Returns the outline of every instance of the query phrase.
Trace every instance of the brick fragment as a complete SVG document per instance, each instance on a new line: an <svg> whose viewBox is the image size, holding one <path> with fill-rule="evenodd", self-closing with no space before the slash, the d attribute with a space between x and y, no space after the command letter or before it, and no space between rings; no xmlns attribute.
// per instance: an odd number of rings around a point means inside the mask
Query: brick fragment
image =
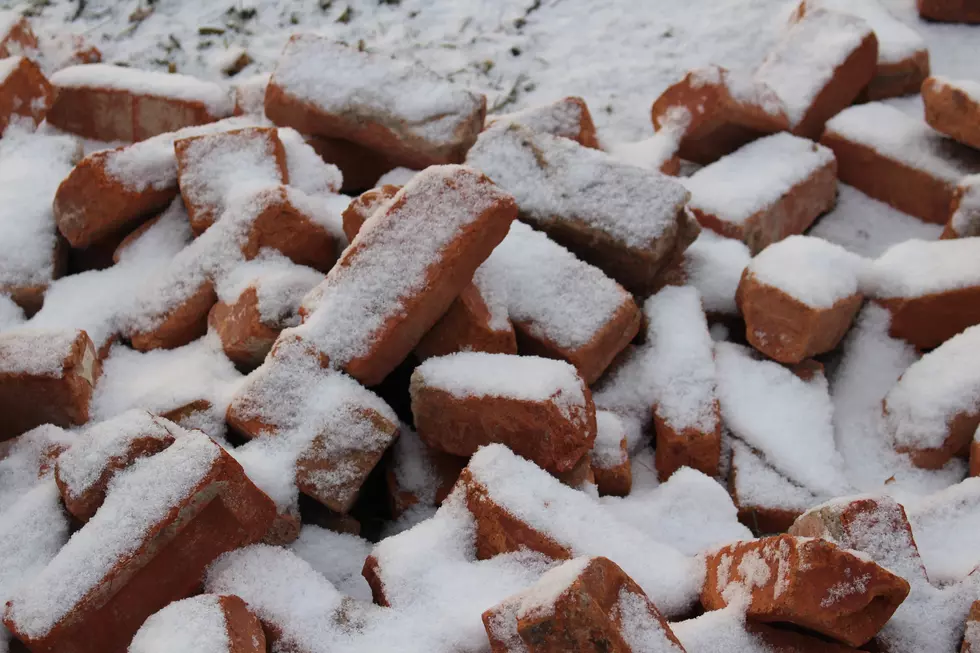
<svg viewBox="0 0 980 653"><path fill-rule="evenodd" d="M296 332L318 349L324 363L343 370L367 385L377 385L401 362L424 335L437 322L496 245L503 239L517 211L513 199L495 187L484 175L463 166L434 166L417 175L362 229L324 281L307 296L300 311L304 321Z"/></svg>
<svg viewBox="0 0 980 653"><path fill-rule="evenodd" d="M954 192L954 196L950 210L950 217L945 227L941 239L973 237L980 236L980 175L972 175L962 179Z"/></svg>
<svg viewBox="0 0 980 653"><path fill-rule="evenodd" d="M526 650L532 653L555 653L572 650L585 652L650 653L683 653L684 649L661 614L639 586L617 565L604 557L582 557L565 562L544 574L538 582L484 612L482 616L493 653L505 653L516 650Z"/></svg>
<svg viewBox="0 0 980 653"><path fill-rule="evenodd" d="M920 17L933 21L942 22L976 24L980 24L980 8L974 0L917 0L917 6Z"/></svg>
<svg viewBox="0 0 980 653"><path fill-rule="evenodd" d="M953 80L942 77L928 77L921 86L922 97L925 108L925 119L928 124L938 131L965 145L980 149L980 83L964 80Z"/></svg>
<svg viewBox="0 0 980 653"><path fill-rule="evenodd" d="M89 417L89 405L96 380L100 372L100 365L94 345L83 330L41 330L31 329L7 331L0 335L0 414L4 415L0 428L0 440L11 438L42 424L49 423L64 427L85 423Z"/></svg>
<svg viewBox="0 0 980 653"><path fill-rule="evenodd" d="M522 357L499 354L461 353L430 359L414 370L411 383L412 411L420 437L433 448L458 456L470 456L481 446L495 442L506 444L517 453L554 473L570 471L592 447L596 434L595 410L590 391L572 366L564 362L534 357Z"/></svg>
<svg viewBox="0 0 980 653"><path fill-rule="evenodd" d="M262 539L276 514L273 502L250 482L236 461L203 433L193 431L162 452L139 462L115 480L101 511L86 524L31 583L20 588L8 603L3 623L33 651L123 652L147 617L171 602L193 594L202 582L205 569L220 554Z"/></svg>
<svg viewBox="0 0 980 653"><path fill-rule="evenodd" d="M17 56L0 59L0 131L5 130L8 124L18 116L29 118L35 125L44 120L53 102L54 90L37 65L29 59Z"/></svg>
<svg viewBox="0 0 980 653"><path fill-rule="evenodd" d="M53 74L51 80L58 92L47 121L61 129L89 138L104 141L139 141L186 127L206 124L231 115L233 110L232 100L220 85L184 75L161 73L103 64L89 64L64 68Z"/></svg>
<svg viewBox="0 0 980 653"><path fill-rule="evenodd" d="M222 653L264 653L266 649L266 638L260 622L241 598L231 595L202 594L194 597L174 602L149 617L136 633L127 653L160 653L177 648L188 651L193 647L207 648L219 646Z"/></svg>
<svg viewBox="0 0 980 653"><path fill-rule="evenodd" d="M348 241L353 241L366 220L376 211L395 196L402 187L388 184L361 193L358 197L354 198L342 214L343 228Z"/></svg>
<svg viewBox="0 0 980 653"><path fill-rule="evenodd" d="M0 34L0 57L9 57L15 55L24 54L29 51L37 50L39 44L30 24L26 17L17 15L14 11L4 12L3 18L4 25Z"/></svg>
<svg viewBox="0 0 980 653"><path fill-rule="evenodd" d="M924 122L911 117L890 106L875 102L847 108L829 121L820 142L831 149L836 157L840 181L855 187L863 193L930 223L945 224L949 218L949 211L958 183L967 175L980 173L980 153L958 144L930 129Z"/></svg>
<svg viewBox="0 0 980 653"><path fill-rule="evenodd" d="M379 153L396 165L417 169L439 164L460 163L483 126L486 110L486 98L460 89L423 67L364 52L315 35L293 35L287 44L270 81L265 100L266 115L277 124L290 126L303 133L355 142ZM407 97L414 98L411 113L399 110ZM331 60L333 65L325 67L315 62Z"/></svg>
<svg viewBox="0 0 980 653"><path fill-rule="evenodd" d="M667 89L654 103L651 111L653 124L657 131L676 129L681 133L678 155L682 158L704 164L711 163L761 136L789 129L789 121L781 101L767 86L748 79L743 79L721 67L711 66L688 72L684 78Z"/></svg>
<svg viewBox="0 0 980 653"><path fill-rule="evenodd" d="M519 123L503 123L483 132L467 156L467 164L481 170L516 199L522 220L541 230L585 261L601 269L635 294L649 294L656 276L678 249L684 249L690 242L678 244L678 239L690 234L680 228L689 194L681 184L671 177L620 162L604 152L582 146L569 139L533 131Z"/></svg>
<svg viewBox="0 0 980 653"><path fill-rule="evenodd" d="M533 131L571 139L586 147L599 149L595 127L587 105L582 97L570 96L551 103L532 107L509 114L493 115L487 117L485 129L501 123L518 123Z"/></svg>
<svg viewBox="0 0 980 653"><path fill-rule="evenodd" d="M894 246L881 255L869 268L863 283L864 289L870 299L890 312L891 318L889 333L892 337L903 339L922 350L932 349L969 327L980 323L980 263L977 258L980 253L980 238L973 237L933 242L911 240Z"/></svg>
<svg viewBox="0 0 980 653"><path fill-rule="evenodd" d="M781 133L760 139L699 170L684 183L691 192L689 207L701 226L722 235L743 241L753 254L791 235L803 233L817 218L835 205L837 191L836 164L833 153L827 148L790 134Z"/></svg>
<svg viewBox="0 0 980 653"><path fill-rule="evenodd" d="M743 273L735 298L745 321L747 339L753 347L781 363L796 364L806 359L835 349L849 329L864 300L859 288L862 265L860 258L838 246L814 237L794 236L770 246L752 260Z"/></svg>
<svg viewBox="0 0 980 653"><path fill-rule="evenodd" d="M58 457L55 469L55 477L66 508L74 517L83 523L89 521L103 503L110 480L119 472L130 466L138 459L156 454L173 444L176 435L180 435L181 431L174 423L141 410L131 410L117 417L88 427L78 436L78 440Z"/></svg>
<svg viewBox="0 0 980 653"><path fill-rule="evenodd" d="M626 430L622 420L610 411L596 410L597 434L590 458L591 467L599 495L628 496L632 486L632 475Z"/></svg>
<svg viewBox="0 0 980 653"><path fill-rule="evenodd" d="M276 129L256 127L178 139L174 142L178 171L178 183L194 232L199 235L218 219L223 211L226 197L234 184L240 183L289 184L285 150Z"/></svg>
<svg viewBox="0 0 980 653"><path fill-rule="evenodd" d="M874 637L909 593L909 584L902 578L870 561L859 557L824 540L798 538L788 535L778 535L758 540L731 544L706 556L706 581L701 593L702 604L709 610L720 609L734 602L745 601L748 618L764 622L789 623L812 630L852 646L861 646Z"/></svg>

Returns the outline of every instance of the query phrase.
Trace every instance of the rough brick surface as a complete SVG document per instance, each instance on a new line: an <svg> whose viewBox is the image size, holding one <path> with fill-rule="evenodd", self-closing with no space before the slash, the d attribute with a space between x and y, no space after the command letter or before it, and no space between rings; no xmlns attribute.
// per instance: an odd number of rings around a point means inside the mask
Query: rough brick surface
<svg viewBox="0 0 980 653"><path fill-rule="evenodd" d="M223 351L235 364L247 367L254 367L260 364L271 349L281 330L264 322L259 309L257 291L254 286L249 286L234 303L216 302L208 314L208 327L216 333L221 340Z"/></svg>
<svg viewBox="0 0 980 653"><path fill-rule="evenodd" d="M0 82L0 131L4 130L15 116L29 117L36 125L45 119L54 97L54 90L37 65L29 59L22 57L14 57L0 61L7 69L0 74L3 78Z"/></svg>
<svg viewBox="0 0 980 653"><path fill-rule="evenodd" d="M966 145L980 149L980 92L980 86L973 82L968 82L962 87L956 81L938 77L930 77L923 83L921 88L925 111L926 122L935 129Z"/></svg>

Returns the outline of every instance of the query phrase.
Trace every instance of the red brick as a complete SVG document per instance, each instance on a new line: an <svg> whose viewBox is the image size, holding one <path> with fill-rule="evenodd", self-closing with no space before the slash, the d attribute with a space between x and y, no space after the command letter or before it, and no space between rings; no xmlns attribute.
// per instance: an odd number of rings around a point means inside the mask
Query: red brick
<svg viewBox="0 0 980 653"><path fill-rule="evenodd" d="M36 51L39 45L38 40L31 27L30 23L26 17L22 16L10 23L6 32L0 35L0 57L8 57L14 55L21 55L31 51Z"/></svg>
<svg viewBox="0 0 980 653"><path fill-rule="evenodd" d="M980 7L975 0L917 0L917 6L919 14L922 18L933 21L957 23L980 24Z"/></svg>
<svg viewBox="0 0 980 653"><path fill-rule="evenodd" d="M923 83L921 88L925 111L926 122L935 129L951 137L962 144L980 149L980 92L980 86L975 82L965 82L962 86L956 81L944 78L930 77Z"/></svg>
<svg viewBox="0 0 980 653"><path fill-rule="evenodd" d="M208 315L208 326L221 339L223 351L237 366L254 367L260 364L271 349L281 330L265 323L262 319L258 306L257 292L255 286L249 286L233 304L218 301L211 309Z"/></svg>
<svg viewBox="0 0 980 653"><path fill-rule="evenodd" d="M354 198L342 214L344 232L349 241L353 241L364 223L373 213L397 194L402 187L388 184L366 191Z"/></svg>
<svg viewBox="0 0 980 653"><path fill-rule="evenodd" d="M8 67L0 84L0 131L4 130L15 116L21 116L29 118L37 125L43 120L52 104L54 93L53 88L35 63L25 57L15 57L0 61Z"/></svg>
<svg viewBox="0 0 980 653"><path fill-rule="evenodd" d="M594 124L586 102L580 97L570 96L548 104L536 106L509 114L487 116L485 129L500 123L519 123L534 131L542 132L571 139L586 147L600 149Z"/></svg>
<svg viewBox="0 0 980 653"><path fill-rule="evenodd" d="M590 456L590 465L599 494L605 496L626 496L630 493L632 485L632 471L625 428L621 420L611 411L597 410L597 437Z"/></svg>
<svg viewBox="0 0 980 653"><path fill-rule="evenodd" d="M980 440L975 435L973 441L970 445L969 460L969 475L972 477L980 476Z"/></svg>
<svg viewBox="0 0 980 653"><path fill-rule="evenodd" d="M202 336L207 332L208 313L218 300L212 281L205 281L185 299L166 313L151 330L134 330L127 335L133 348L143 352L157 349L171 349L185 345Z"/></svg>
<svg viewBox="0 0 980 653"><path fill-rule="evenodd" d="M966 630L961 653L980 653L980 599L972 603L966 626Z"/></svg>

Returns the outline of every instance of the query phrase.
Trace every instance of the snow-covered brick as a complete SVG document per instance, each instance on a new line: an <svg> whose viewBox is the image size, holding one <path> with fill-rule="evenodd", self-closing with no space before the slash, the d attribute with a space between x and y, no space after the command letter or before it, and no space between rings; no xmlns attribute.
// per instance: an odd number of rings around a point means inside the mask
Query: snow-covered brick
<svg viewBox="0 0 980 653"><path fill-rule="evenodd" d="M738 440L733 439L730 444L732 450L730 463L729 488L733 501L737 507L739 520L755 532L764 534L784 532L803 512L820 502L815 494L776 470L758 451Z"/></svg>
<svg viewBox="0 0 980 653"><path fill-rule="evenodd" d="M950 218L946 225L942 234L942 238L958 238L980 236L980 175L972 175L962 179L956 190L950 212Z"/></svg>
<svg viewBox="0 0 980 653"><path fill-rule="evenodd" d="M174 144L178 167L178 184L194 230L198 235L211 226L224 210L226 198L234 185L241 183L270 184L285 184L289 182L285 151L275 129L257 127L179 139Z"/></svg>
<svg viewBox="0 0 980 653"><path fill-rule="evenodd" d="M38 40L28 19L16 10L7 10L0 13L0 56L5 57L21 54L26 55L35 52L38 47Z"/></svg>
<svg viewBox="0 0 980 653"><path fill-rule="evenodd" d="M547 104L534 106L508 114L487 116L486 127L491 127L497 124L507 124L516 123L524 126L534 132L549 134L573 140L584 146L598 149L599 145L594 124L586 102L580 97L570 96Z"/></svg>
<svg viewBox="0 0 980 653"><path fill-rule="evenodd" d="M483 618L492 651L502 653L522 650L537 653L558 653L571 649L584 651L603 646L612 650L654 653L684 653L683 648L656 607L633 580L613 562L604 557L580 557L565 562L547 572L531 587L510 597L485 612Z"/></svg>
<svg viewBox="0 0 980 653"><path fill-rule="evenodd" d="M216 290L219 301L211 309L208 316L209 329L215 332L221 340L224 353L236 364L253 368L261 364L281 331L285 328L297 326L300 322L298 310L304 296L324 279L323 274L311 268L294 264L288 258L264 249L257 258L236 267L218 283Z"/></svg>
<svg viewBox="0 0 980 653"><path fill-rule="evenodd" d="M596 417L590 391L574 367L567 362L531 356L463 352L429 359L413 371L411 382L412 411L420 438L434 448L458 456L471 456L479 447L495 442L505 444L518 453L553 473L570 471L591 448L596 436Z"/></svg>
<svg viewBox="0 0 980 653"><path fill-rule="evenodd" d="M362 193L352 200L342 215L344 233L349 241L352 241L368 218L383 206L388 205L402 187L398 185L387 184L378 186Z"/></svg>
<svg viewBox="0 0 980 653"><path fill-rule="evenodd" d="M980 82L969 80L954 80L944 77L934 76L925 80L922 86L922 97L925 108L925 119L928 124L938 131L965 145L980 149Z"/></svg>
<svg viewBox="0 0 980 653"><path fill-rule="evenodd" d="M769 87L742 74L732 72L718 66L710 66L690 71L680 80L665 90L653 104L651 113L654 126L658 132L672 132L672 138L680 138L677 153L681 158L703 164L709 164L764 135L790 129L790 122L782 102Z"/></svg>
<svg viewBox="0 0 980 653"><path fill-rule="evenodd" d="M865 21L874 32L878 43L878 58L875 75L862 92L860 98L873 101L893 97L918 93L923 82L930 73L929 51L924 38L914 29L894 15L877 0L867 0L857 3L846 0L802 0L794 17L803 17L807 12L822 9L851 14Z"/></svg>
<svg viewBox="0 0 980 653"><path fill-rule="evenodd" d="M952 338L911 365L885 397L883 406L886 428L897 451L909 454L913 463L920 467L931 469L941 468L954 456L967 451L980 422L980 324L969 328Z"/></svg>
<svg viewBox="0 0 980 653"><path fill-rule="evenodd" d="M119 344L113 346L103 363L102 374L92 400L92 420L104 421L135 408L143 409L176 422L185 428L200 429L215 438L221 438L225 432L225 412L234 389L243 377L223 354L216 338L207 337L176 349L139 352Z"/></svg>
<svg viewBox="0 0 980 653"><path fill-rule="evenodd" d="M870 25L855 15L818 8L806 12L787 28L782 37L754 74L754 80L771 89L784 105L793 133L809 138L818 137L828 119L850 105L875 76L878 56L878 43Z"/></svg>
<svg viewBox="0 0 980 653"><path fill-rule="evenodd" d="M647 295L653 287L656 275L668 262L675 249L682 251L691 242L677 243L688 234L680 229L680 219L690 194L673 178L619 162L601 151L585 147L569 139L532 131L517 122L493 127L483 132L467 156L467 163L481 170L516 199L521 219L544 231L558 243L568 248L583 260L600 268L633 292Z"/></svg>
<svg viewBox="0 0 980 653"><path fill-rule="evenodd" d="M891 247L870 266L863 281L864 293L891 313L890 335L904 339L922 350L938 346L967 327L980 323L980 237L933 241L909 240Z"/></svg>
<svg viewBox="0 0 980 653"><path fill-rule="evenodd" d="M590 453L590 462L597 489L601 495L626 496L630 494L632 483L632 474L626 426L614 412L605 410L596 410L596 438Z"/></svg>
<svg viewBox="0 0 980 653"><path fill-rule="evenodd" d="M339 533L313 525L305 525L300 533L299 537L289 548L333 584L341 592L359 600L372 601L371 590L361 573L365 561L372 551L372 543L357 536L345 533Z"/></svg>
<svg viewBox="0 0 980 653"><path fill-rule="evenodd" d="M0 293L8 294L31 315L42 306L44 292L49 284L63 272L65 248L60 245L51 203L58 186L81 155L81 144L72 137L35 134L18 124L7 129L0 144Z"/></svg>
<svg viewBox="0 0 980 653"><path fill-rule="evenodd" d="M418 169L437 164L460 163L483 126L486 110L486 98L457 87L421 65L366 52L314 34L297 34L290 38L271 77L265 100L266 115L278 124L292 127L303 133L352 141L384 154L392 163Z"/></svg>
<svg viewBox="0 0 980 653"><path fill-rule="evenodd" d="M427 445L413 429L401 424L399 437L392 447L386 475L387 484L392 513L396 520L408 511L414 510L418 511L440 505L452 489L468 459L444 453Z"/></svg>
<svg viewBox="0 0 980 653"><path fill-rule="evenodd" d="M190 653L264 653L266 649L266 640L261 624L241 598L231 595L202 594L194 597L174 602L149 617L137 632L129 646L128 653L167 653L178 650Z"/></svg>
<svg viewBox="0 0 980 653"><path fill-rule="evenodd" d="M980 10L971 3L963 2L949 2L945 0L917 0L916 5L920 16L924 19L931 21L954 23L980 24Z"/></svg>
<svg viewBox="0 0 980 653"><path fill-rule="evenodd" d="M828 148L788 133L779 133L757 140L697 171L682 182L691 193L690 208L701 225L727 237L742 240L754 254L791 235L803 233L818 216L832 208L836 201L837 182L835 157Z"/></svg>
<svg viewBox="0 0 980 653"><path fill-rule="evenodd" d="M206 124L231 115L235 107L228 91L218 84L186 75L162 73L104 64L69 66L51 75L51 82L57 90L57 96L48 116L48 121L58 128L92 139L103 141L140 141L185 127Z"/></svg>
<svg viewBox="0 0 980 653"><path fill-rule="evenodd" d="M715 350L718 377L717 392L725 425L733 435L761 453L767 462L783 475L819 496L834 496L847 489L847 483L843 475L841 458L835 446L832 419L833 411L826 378L821 370L807 369L808 378L802 378L792 370L758 356L748 348L733 343L716 343ZM794 438L786 438L786 432L793 432Z"/></svg>
<svg viewBox="0 0 980 653"><path fill-rule="evenodd" d="M588 384L595 382L616 356L635 337L640 325L640 312L631 295L600 270L580 260L545 235L516 220L507 235L482 266L480 281L505 298L508 313L518 334L519 345L523 353L563 359L573 364Z"/></svg>
<svg viewBox="0 0 980 653"><path fill-rule="evenodd" d="M288 330L283 332L266 362L250 375L237 390L228 410L228 423L238 433L251 439L269 439L278 441L267 445L280 451L279 459L287 472L283 483L294 482L299 490L337 512L346 513L352 506L364 481L398 434L397 417L384 401L343 373L322 368L316 353Z"/></svg>
<svg viewBox="0 0 980 653"><path fill-rule="evenodd" d="M55 468L55 477L67 510L82 523L87 522L104 501L107 487L114 476L134 463L137 459L153 455L170 446L184 431L174 423L139 409L135 409L108 420L87 426L67 450L58 456Z"/></svg>
<svg viewBox="0 0 980 653"><path fill-rule="evenodd" d="M721 423L715 389L717 376L712 342L698 291L689 287L667 287L646 301L643 311L646 317L649 354L650 401L653 407L653 418L656 435L656 465L661 480L665 480L680 467L688 466L712 476L717 475L720 452Z"/></svg>
<svg viewBox="0 0 980 653"><path fill-rule="evenodd" d="M58 553L30 584L20 588L10 600L4 620L7 627L30 647L56 649L70 642L84 651L121 650L148 616L171 602L194 593L208 564L220 554L262 538L274 517L274 504L246 478L239 465L206 435L193 431L157 455L140 460L113 479L101 509Z"/></svg>
<svg viewBox="0 0 980 653"><path fill-rule="evenodd" d="M0 459L0 506L10 506L21 496L47 477L53 472L56 459L59 454L72 444L73 435L61 428L50 424L44 424L4 443Z"/></svg>
<svg viewBox="0 0 980 653"><path fill-rule="evenodd" d="M736 299L746 325L746 338L753 347L780 362L794 365L807 358L835 349L848 330L863 301L860 284L865 264L865 260L839 246L815 237L791 236L769 246L756 256L745 270L738 288Z"/></svg>
<svg viewBox="0 0 980 653"><path fill-rule="evenodd" d="M24 123L33 127L39 124L46 116L54 101L55 90L35 63L29 59L21 56L0 59L0 133L13 123Z"/></svg>
<svg viewBox="0 0 980 653"><path fill-rule="evenodd" d="M732 604L744 606L747 617L754 620L786 622L812 630L852 646L861 646L873 638L892 615L909 593L909 582L866 558L853 553L824 540L778 535L757 540L730 544L706 556L706 581L701 593L701 602L708 610L719 609Z"/></svg>
<svg viewBox="0 0 980 653"><path fill-rule="evenodd" d="M0 414L5 415L0 425L0 440L11 438L47 422L63 427L88 422L90 412L89 407L95 383L99 376L100 366L94 346L84 331L71 329L61 330L47 330L22 328L0 333Z"/></svg>
<svg viewBox="0 0 980 653"><path fill-rule="evenodd" d="M683 126L672 123L657 131L652 137L634 142L611 143L604 148L613 158L623 163L651 171L656 171L668 175L678 175L680 168L680 160L677 155L683 135Z"/></svg>
<svg viewBox="0 0 980 653"><path fill-rule="evenodd" d="M949 219L949 209L957 185L964 176L980 173L980 153L958 144L931 129L923 120L912 117L891 106L876 101L847 108L829 121L820 142L834 151L838 166L838 175L841 181L899 210L931 223L943 224Z"/></svg>
<svg viewBox="0 0 980 653"><path fill-rule="evenodd" d="M525 547L561 560L584 555L608 557L632 577L666 616L684 613L690 607L702 583L701 563L654 539L636 527L620 520L585 493L565 486L532 463L521 458L502 445L490 445L477 452L461 476L459 487L465 491L466 504L477 524L477 551L481 559ZM608 538L606 533L618 533L616 538Z"/></svg>
<svg viewBox="0 0 980 653"><path fill-rule="evenodd" d="M54 211L59 230L74 248L83 248L136 224L147 215L167 207L178 193L178 166L173 144L178 139L256 126L258 120L248 117L236 117L160 135L138 143L113 149L95 151L85 157L60 184L54 198Z"/></svg>
<svg viewBox="0 0 980 653"><path fill-rule="evenodd" d="M340 191L345 184L344 176L340 168L322 157L303 135L291 128L281 127L277 131L285 151L286 164L290 184L306 194L316 196L329 196Z"/></svg>
<svg viewBox="0 0 980 653"><path fill-rule="evenodd" d="M980 599L972 604L966 625L962 649L962 653L977 653L980 649Z"/></svg>
<svg viewBox="0 0 980 653"><path fill-rule="evenodd" d="M977 502L980 497L980 478L967 478L961 482L909 504L908 517L930 581L937 586L948 586L964 581L980 564L980 555L973 544L980 533L980 513L977 509Z"/></svg>
<svg viewBox="0 0 980 653"><path fill-rule="evenodd" d="M300 310L305 320L295 333L311 344L332 367L344 370L367 385L377 384L395 368L448 308L476 270L505 235L518 210L512 198L497 188L482 174L463 166L433 166L418 175L387 204L369 218L323 283L308 294Z"/></svg>
<svg viewBox="0 0 980 653"><path fill-rule="evenodd" d="M232 85L234 100L234 115L251 115L264 116L264 99L271 73L260 73L240 79L235 80Z"/></svg>

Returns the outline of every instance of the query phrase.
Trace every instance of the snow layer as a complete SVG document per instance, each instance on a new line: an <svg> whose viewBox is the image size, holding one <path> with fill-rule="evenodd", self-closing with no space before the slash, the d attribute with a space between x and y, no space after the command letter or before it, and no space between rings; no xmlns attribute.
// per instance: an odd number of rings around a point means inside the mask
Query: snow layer
<svg viewBox="0 0 980 653"><path fill-rule="evenodd" d="M980 237L933 241L909 240L891 247L873 262L864 278L865 293L875 298L917 297L980 285Z"/></svg>
<svg viewBox="0 0 980 653"><path fill-rule="evenodd" d="M889 11L877 0L864 0L857 2L850 0L805 0L806 8L817 7L854 15L864 20L872 28L878 41L878 65L900 64L912 58L918 53L927 49L925 40L916 30L905 24Z"/></svg>
<svg viewBox="0 0 980 653"><path fill-rule="evenodd" d="M748 248L742 241L718 236L709 230L703 229L696 240L684 252L685 283L698 289L705 312L732 315L738 315L738 310L735 299L736 292L744 270L752 258Z"/></svg>
<svg viewBox="0 0 980 653"><path fill-rule="evenodd" d="M748 267L749 272L761 283L780 290L808 306L820 309L832 307L838 302L857 294L866 261L841 247L818 238L794 235L768 246L754 258Z"/></svg>
<svg viewBox="0 0 980 653"><path fill-rule="evenodd" d="M218 596L213 594L204 594L171 603L148 618L136 633L128 649L128 653L171 653L178 650L187 653L228 653L230 646L228 624Z"/></svg>
<svg viewBox="0 0 980 653"><path fill-rule="evenodd" d="M0 374L21 374L54 378L63 378L65 363L70 357L74 344L79 337L80 331L72 329L33 329L25 328L7 331L0 335Z"/></svg>

